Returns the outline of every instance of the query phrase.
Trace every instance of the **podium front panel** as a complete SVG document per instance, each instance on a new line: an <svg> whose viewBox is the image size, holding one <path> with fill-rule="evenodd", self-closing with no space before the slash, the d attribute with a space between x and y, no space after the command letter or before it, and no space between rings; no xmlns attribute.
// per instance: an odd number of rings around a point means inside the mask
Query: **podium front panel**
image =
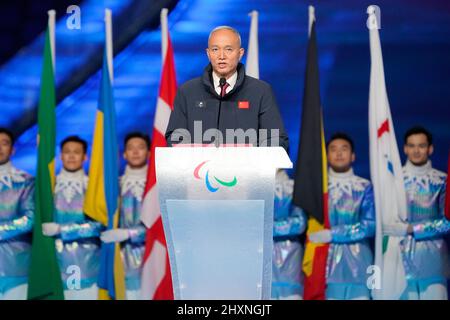
<svg viewBox="0 0 450 320"><path fill-rule="evenodd" d="M273 217L274 188L276 168L293 166L282 148L177 148L156 148L156 168L160 207L168 249L175 299L270 299L272 270Z"/></svg>
<svg viewBox="0 0 450 320"><path fill-rule="evenodd" d="M179 299L262 299L264 224L264 200L240 200L232 202L224 200L167 200L167 207L172 240L174 247L175 258L178 274Z"/></svg>

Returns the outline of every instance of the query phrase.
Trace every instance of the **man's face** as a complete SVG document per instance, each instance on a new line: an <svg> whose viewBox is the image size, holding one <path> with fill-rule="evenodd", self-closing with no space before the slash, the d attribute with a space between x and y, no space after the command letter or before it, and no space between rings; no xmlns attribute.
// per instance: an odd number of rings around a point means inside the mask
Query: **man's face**
<svg viewBox="0 0 450 320"><path fill-rule="evenodd" d="M343 139L335 139L329 144L328 149L327 156L330 167L336 172L344 172L348 171L351 167L352 162L355 160L355 156L352 150L351 146L349 142Z"/></svg>
<svg viewBox="0 0 450 320"><path fill-rule="evenodd" d="M416 165L423 165L427 163L429 157L433 151L433 146L428 144L427 135L420 133L411 135L407 138L406 144L404 146L404 151L409 161Z"/></svg>
<svg viewBox="0 0 450 320"><path fill-rule="evenodd" d="M238 64L244 53L244 49L240 47L239 38L232 30L222 29L213 33L209 39L208 48L206 49L207 55L214 71L219 77L225 77L227 80L236 70Z"/></svg>
<svg viewBox="0 0 450 320"><path fill-rule="evenodd" d="M124 153L124 157L130 167L134 169L141 168L147 164L147 160L149 155L149 151L145 140L141 138L136 137L128 140L126 144Z"/></svg>
<svg viewBox="0 0 450 320"><path fill-rule="evenodd" d="M8 135L4 133L0 133L0 165L7 163L10 159L11 154L12 156L13 150L12 141Z"/></svg>
<svg viewBox="0 0 450 320"><path fill-rule="evenodd" d="M83 167L83 163L87 158L87 157L84 151L82 143L76 142L71 141L64 144L61 154L61 158L63 165L64 169L70 172L74 172L79 170Z"/></svg>

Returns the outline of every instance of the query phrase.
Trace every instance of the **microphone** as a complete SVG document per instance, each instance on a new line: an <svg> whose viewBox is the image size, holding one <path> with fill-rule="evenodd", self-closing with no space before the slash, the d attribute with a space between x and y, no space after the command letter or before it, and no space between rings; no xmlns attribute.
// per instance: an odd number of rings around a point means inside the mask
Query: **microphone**
<svg viewBox="0 0 450 320"><path fill-rule="evenodd" d="M220 93L219 103L218 118L217 117L216 136L215 143L216 147L219 147L219 128L221 112L222 96ZM226 78L222 77L221 77L219 81L219 85L221 89L221 94L224 86L225 86L226 82Z"/></svg>
<svg viewBox="0 0 450 320"><path fill-rule="evenodd" d="M226 78L222 77L221 79L220 77L219 84L222 89L223 87L226 83Z"/></svg>

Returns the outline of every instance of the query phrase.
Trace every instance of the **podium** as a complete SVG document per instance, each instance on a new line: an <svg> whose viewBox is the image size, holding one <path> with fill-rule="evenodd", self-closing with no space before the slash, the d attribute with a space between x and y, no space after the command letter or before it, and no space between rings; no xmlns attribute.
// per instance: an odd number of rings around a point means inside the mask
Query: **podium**
<svg viewBox="0 0 450 320"><path fill-rule="evenodd" d="M277 168L292 168L292 163L284 149L280 147L180 147L155 149L156 172L160 206L169 256L175 299L270 299L272 271L273 219L274 187Z"/></svg>

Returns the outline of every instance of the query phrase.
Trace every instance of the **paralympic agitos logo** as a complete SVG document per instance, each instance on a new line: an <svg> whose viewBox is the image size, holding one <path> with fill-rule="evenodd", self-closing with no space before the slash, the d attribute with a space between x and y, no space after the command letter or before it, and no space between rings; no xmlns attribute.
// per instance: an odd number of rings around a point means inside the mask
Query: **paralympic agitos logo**
<svg viewBox="0 0 450 320"><path fill-rule="evenodd" d="M225 181L220 179L215 176L213 176L214 180L220 185L226 187L233 187L237 184L237 180L236 176L230 181ZM206 170L205 179L204 177L206 188L211 192L215 192L219 190L219 185L218 187L214 187L211 183L209 174L209 170L210 169ZM193 174L196 179L202 180L202 178L199 174L201 168L210 160L206 160L206 161L201 162L194 170Z"/></svg>

